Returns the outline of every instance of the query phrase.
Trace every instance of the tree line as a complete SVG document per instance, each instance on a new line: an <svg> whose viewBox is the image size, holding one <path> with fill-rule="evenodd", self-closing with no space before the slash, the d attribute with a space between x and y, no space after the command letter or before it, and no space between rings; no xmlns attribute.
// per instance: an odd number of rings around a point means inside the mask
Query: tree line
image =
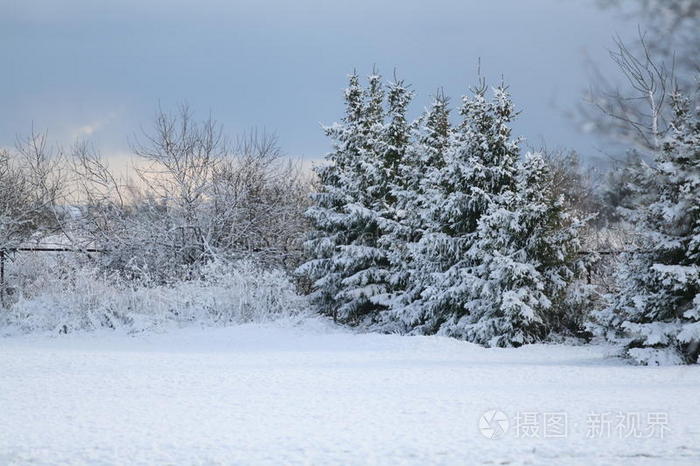
<svg viewBox="0 0 700 466"><path fill-rule="evenodd" d="M482 78L455 105L440 91L416 120L408 117L415 92L403 80L386 81L375 71L364 82L356 72L349 77L342 120L323 129L334 147L311 176L284 156L274 135L254 131L230 140L213 118L197 121L186 105L171 113L159 109L151 129L135 138L131 148L136 160L126 178L88 142L79 142L65 151L50 147L45 133L34 133L0 152L0 250L7 254L22 245L56 240L78 252L95 247L104 253L89 257L89 267L147 286L163 286L199 279L217 269L211 263L246 261L261 269L284 270L316 310L342 323L385 332L447 335L487 346L513 346L546 341L607 339L620 344L622 355L642 364L697 362L700 349L700 123L697 93L675 80L673 70L654 63L642 37L640 54L620 43L615 58L648 110L624 108L627 96L597 102L605 118L627 126L624 132L605 125L606 135L618 135L618 144L630 140L627 161L603 174L586 169L574 153L524 149L524 141L512 135L511 125L518 116L505 83L490 87Z"/></svg>
<svg viewBox="0 0 700 466"><path fill-rule="evenodd" d="M652 143L647 140L650 160L636 157L622 169L611 172L608 186L585 203L580 178L562 163L562 158L531 151L521 156L521 140L512 136L510 125L517 114L505 84L489 90L483 79L462 98L454 124L448 98L439 93L418 120L408 122L407 109L414 95L401 79L386 83L374 72L363 86L357 73L350 76L345 95L345 114L343 120L325 129L334 149L317 171L320 189L312 195L313 205L307 212L313 228L305 246L308 259L296 272L311 280L311 300L320 311L341 322L387 332L448 335L487 346L513 346L572 337L604 337L621 344L623 355L643 364L696 363L700 354L700 117L694 97L677 87L663 91L659 114L651 114L652 120L668 114L663 129L652 121ZM611 250L589 249L614 220L624 244ZM667 75L650 73L638 77L658 89L660 79L666 84ZM651 62L629 61L632 53L621 44L620 52L630 66L649 67ZM597 287L591 274L607 284ZM615 194L618 206L605 202ZM574 182L562 185L562 175ZM603 254L618 257L601 260ZM657 100L648 101L656 109Z"/></svg>

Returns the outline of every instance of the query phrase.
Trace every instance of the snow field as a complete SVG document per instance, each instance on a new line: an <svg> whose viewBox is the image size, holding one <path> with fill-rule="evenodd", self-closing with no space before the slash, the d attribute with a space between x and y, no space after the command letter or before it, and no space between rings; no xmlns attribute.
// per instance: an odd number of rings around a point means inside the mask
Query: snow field
<svg viewBox="0 0 700 466"><path fill-rule="evenodd" d="M50 337L33 335L0 338L0 464L560 464L700 464L700 402L696 393L700 380L699 367L635 367L605 358L606 348L535 345L517 349L488 349L443 337L412 337L348 333L316 319L302 324L251 324L226 328L187 328L162 334L146 333L133 336L110 332ZM587 415L608 412L666 412L669 430L661 437L621 439L615 435L587 438ZM569 431L565 438L523 438L516 433L515 417L518 412L566 412ZM502 410L512 422L501 439L487 439L478 429L479 417L489 409Z"/></svg>

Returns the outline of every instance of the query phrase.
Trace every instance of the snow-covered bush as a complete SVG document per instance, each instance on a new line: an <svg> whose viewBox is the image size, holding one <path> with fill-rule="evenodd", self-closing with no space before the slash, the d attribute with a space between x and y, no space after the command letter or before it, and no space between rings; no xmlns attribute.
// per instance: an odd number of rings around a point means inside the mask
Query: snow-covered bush
<svg viewBox="0 0 700 466"><path fill-rule="evenodd" d="M249 262L227 264L215 262L203 267L201 279L177 282L171 285L152 285L146 280L128 280L116 273L106 273L99 268L62 257L38 258L34 256L25 259L21 266L22 273L14 281L23 285L13 297L13 302L0 313L0 333L27 332L42 332L61 333L104 328L138 331L192 323L208 325L222 325L302 317L307 311L306 299L298 295L293 284L282 271L261 269Z"/></svg>

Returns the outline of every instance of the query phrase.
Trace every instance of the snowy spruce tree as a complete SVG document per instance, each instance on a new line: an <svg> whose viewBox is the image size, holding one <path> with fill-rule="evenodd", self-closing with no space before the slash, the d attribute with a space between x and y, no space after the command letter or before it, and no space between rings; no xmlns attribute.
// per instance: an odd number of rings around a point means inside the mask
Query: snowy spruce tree
<svg viewBox="0 0 700 466"><path fill-rule="evenodd" d="M495 88L491 99L486 96L487 88L483 83L464 99L461 110L462 122L454 131L442 131L433 145L439 151L426 151L425 180L418 190L420 238L414 250L411 294L407 292L408 304L395 314L404 327L415 333L440 333L491 346L516 346L542 340L552 332L565 330L567 303L574 282L580 272L578 235L581 224L565 207L565 201L554 195L552 174L541 154L530 154L520 162L519 140L511 137L510 123L516 114L505 85ZM447 144L443 144L445 132L450 132ZM444 155L436 160L429 158L436 153ZM446 115L439 103L440 115Z"/></svg>
<svg viewBox="0 0 700 466"><path fill-rule="evenodd" d="M695 110L691 110L686 99L677 95L673 98L675 118L670 131L657 152L653 166L642 164L634 178L632 191L636 197L636 208L626 212L627 219L638 227L642 243L628 258L628 263L619 272L621 292L612 298L611 306L599 314L599 319L613 331L622 329L626 338L625 355L640 364L664 364L697 363L700 353L700 120Z"/></svg>
<svg viewBox="0 0 700 466"><path fill-rule="evenodd" d="M562 331L560 323L565 318L567 291L580 271L578 253L580 245L577 232L582 224L565 210L563 199L554 197L552 175L541 153L526 154L524 161L518 164L515 185L504 189L493 199L491 207L480 219L475 234L476 238L467 254L473 266L470 272L471 297L467 305L469 312L445 327L448 333L486 346L518 346L544 340L552 330Z"/></svg>
<svg viewBox="0 0 700 466"><path fill-rule="evenodd" d="M477 239L476 232L480 218L491 208L496 197L504 190L514 186L516 166L519 155L518 140L511 138L510 123L516 114L505 87L495 88L493 99L487 99L487 86L483 83L469 95L464 97L460 113L463 122L452 133L443 168L434 170L428 195L426 217L426 231L421 240L420 268L429 279L413 307L417 333L444 333L458 336L460 319L470 312L469 305L474 296L474 274L477 263L467 254Z"/></svg>
<svg viewBox="0 0 700 466"><path fill-rule="evenodd" d="M369 78L367 88L363 89L356 74L351 76L346 95L346 113L342 122L326 128L326 133L333 141L334 151L327 156L327 164L317 168L321 189L313 197L316 204L307 212L315 230L307 244L310 260L299 268L299 272L313 281L312 299L321 310L344 322L350 323L371 322L379 311L386 309L394 288L399 284L402 272L395 267L397 227L396 199L393 187L407 143L408 126L405 113L412 94L400 81L389 86L389 110L385 108L385 90L381 76L374 72Z"/></svg>
<svg viewBox="0 0 700 466"><path fill-rule="evenodd" d="M531 155L521 163L519 141L511 136L510 125L516 114L505 85L495 88L490 98L484 82L463 99L460 125L451 126L447 98L440 93L416 123L409 122L406 115L413 93L398 79L384 87L378 74L371 75L366 89L362 89L355 74L346 92L346 114L342 122L325 130L334 142L334 150L327 158L329 163L318 169L321 191L314 195L315 205L308 211L315 230L307 245L310 258L299 270L313 281L312 298L321 310L347 323L369 325L385 331L420 334L442 333L487 345L509 346L538 341L562 327L565 295L577 272L573 258L578 254L577 221L568 215L564 201L554 196L552 175L541 155Z"/></svg>
<svg viewBox="0 0 700 466"><path fill-rule="evenodd" d="M408 256L408 244L414 234L407 205L406 194L414 192L412 188L407 186L406 169L410 149L413 124L407 119L407 111L414 94L402 80L396 79L387 85L386 122L384 126L378 154L382 170L382 177L377 184L382 190L375 208L377 223L382 233L378 243L387 260L378 265L382 272L378 275L385 283L385 292L375 295L371 300L384 310L395 308L409 282L409 275L407 266Z"/></svg>
<svg viewBox="0 0 700 466"><path fill-rule="evenodd" d="M337 309L334 313L340 321L354 323L371 320L381 307L373 301L377 295L384 295L388 292L387 273L389 262L386 251L380 244L383 228L387 191L387 173L382 156L386 146L384 138L385 124L384 120L385 114L384 105L385 91L381 76L373 72L368 78L367 88L363 92L364 100L360 120L360 148L358 162L352 176L354 183L348 186L352 197L350 202L344 206L344 212L352 219L356 229L353 239L349 244L339 245L336 258L340 265L343 277L335 301Z"/></svg>
<svg viewBox="0 0 700 466"><path fill-rule="evenodd" d="M392 305L384 316L382 326L385 331L423 333L424 317L424 303L421 298L421 293L429 286L430 275L433 271L425 260L429 241L423 239L435 228L430 215L435 211L435 201L441 196L438 186L445 164L445 155L450 146L452 131L448 98L440 91L431 104L411 127L410 136L410 143L399 167L398 181L396 187L397 209L401 212L400 219L403 253L399 258L404 275L405 285L395 294Z"/></svg>
<svg viewBox="0 0 700 466"><path fill-rule="evenodd" d="M354 217L347 212L347 205L359 201L356 189L356 175L362 165L361 160L364 150L362 122L364 110L364 94L357 74L352 74L345 92L345 114L342 122L325 128L325 134L333 140L334 150L326 156L328 163L314 168L319 180L320 192L312 194L313 206L309 208L306 214L315 228L305 245L310 259L298 269L299 273L311 280L313 289L311 296L312 302L322 311L335 316L338 310L336 295L340 292L343 279L346 275L344 257L340 256L339 249L358 240L362 226Z"/></svg>

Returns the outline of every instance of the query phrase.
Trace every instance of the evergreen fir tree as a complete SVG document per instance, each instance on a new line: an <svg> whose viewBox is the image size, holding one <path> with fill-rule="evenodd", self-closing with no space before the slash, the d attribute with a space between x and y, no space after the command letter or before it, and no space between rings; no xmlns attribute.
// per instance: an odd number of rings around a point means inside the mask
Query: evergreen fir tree
<svg viewBox="0 0 700 466"><path fill-rule="evenodd" d="M378 244L385 253L387 262L379 265L384 267L382 276L386 286L386 292L373 297L372 301L384 309L392 309L408 284L408 259L407 244L413 234L404 195L408 192L405 188L404 175L408 161L407 155L410 150L413 124L408 121L407 111L414 94L402 80L395 79L387 87L387 108L386 123L384 127L383 144L380 153L384 171L381 202L375 209L376 219L382 234Z"/></svg>
<svg viewBox="0 0 700 466"><path fill-rule="evenodd" d="M687 100L677 95L673 99L675 118L670 132L657 154L654 167L643 165L638 171L633 192L637 193L637 208L627 212L627 218L636 224L641 234L642 243L639 249L630 254L629 264L620 271L621 291L612 300L611 306L599 316L610 324L620 324L628 337L625 355L642 364L697 363L700 353L700 120L689 108Z"/></svg>
<svg viewBox="0 0 700 466"><path fill-rule="evenodd" d="M467 254L475 265L470 272L470 285L472 297L468 304L469 312L446 327L448 334L489 346L518 346L543 340L556 326L557 321L561 319L566 290L577 274L578 230L580 224L563 209L563 199L556 199L553 194L553 180L542 154L526 154L524 162L519 163L515 186L504 190L495 197L489 210L478 222L476 238Z"/></svg>
<svg viewBox="0 0 700 466"><path fill-rule="evenodd" d="M372 318L381 307L373 302L372 298L386 293L386 270L388 263L386 252L378 245L382 232L380 224L384 201L387 191L384 164L381 156L384 150L384 102L385 92L381 76L374 72L368 79L368 85L363 94L364 105L360 120L360 149L358 155L359 163L353 177L351 188L355 198L345 206L344 210L353 220L356 234L349 244L340 245L338 249L338 261L343 273L340 289L335 296L336 314L340 321L356 324Z"/></svg>
<svg viewBox="0 0 700 466"><path fill-rule="evenodd" d="M529 155L524 163L519 163L519 141L511 137L510 123L516 114L506 88L501 85L488 100L484 82L462 101L460 126L451 127L447 98L440 94L416 123L410 123L406 116L413 94L400 79L384 87L380 75L372 74L365 90L353 74L346 92L346 113L342 122L325 130L334 142L334 151L326 157L330 163L317 170L322 188L308 214L316 230L308 243L310 260L299 269L313 281L312 299L322 310L349 324L372 324L384 330L406 333L443 333L487 345L518 345L543 339L562 319L561 304L576 273L573 258L577 251L577 223L566 213L562 199L554 199L551 175L541 155Z"/></svg>
<svg viewBox="0 0 700 466"><path fill-rule="evenodd" d="M461 110L462 122L453 132L449 148L445 154L445 166L439 170L433 180L435 194L430 201L432 205L427 214L429 225L421 241L423 269L431 271L430 282L421 293L419 303L421 314L419 328L421 332L455 334L460 333L455 327L462 317L470 313L468 305L474 298L474 268L479 265L467 254L477 239L477 226L482 216L488 212L496 198L502 191L513 188L519 152L518 140L511 138L510 123L516 114L506 88L502 86L494 89L494 96L490 101L486 97L487 88L483 82L473 91L472 96L465 96Z"/></svg>
<svg viewBox="0 0 700 466"><path fill-rule="evenodd" d="M431 105L411 127L409 144L400 167L396 189L397 206L401 213L400 222L402 233L403 253L400 258L404 275L405 284L394 298L392 306L383 323L383 328L390 331L422 333L423 303L420 298L421 293L429 284L430 275L433 271L423 259L426 254L425 245L421 240L431 229L430 213L434 208L434 201L440 197L437 182L445 165L445 154L450 145L451 131L449 102L444 93L438 92Z"/></svg>
<svg viewBox="0 0 700 466"><path fill-rule="evenodd" d="M305 244L309 260L296 271L312 281L311 301L323 312L337 317L339 306L335 296L342 290L342 279L346 276L344 259L339 253L339 248L353 243L360 235L357 219L347 213L347 205L359 200L356 184L357 173L362 170L363 136L362 120L364 111L363 90L359 82L359 76L355 73L349 77L349 83L345 93L345 115L341 123L324 128L326 135L333 140L333 151L325 157L328 163L314 168L319 180L320 192L312 194L313 205L306 213L314 228L310 238Z"/></svg>
<svg viewBox="0 0 700 466"><path fill-rule="evenodd" d="M393 244L391 239L382 236L391 236L396 226L396 208L392 188L407 141L406 107L410 101L410 94L402 83L390 86L389 105L389 121L386 123L385 91L381 76L374 72L369 76L367 89L362 89L356 75L351 76L346 96L346 115L342 122L326 129L326 133L334 142L334 151L326 157L329 164L316 170L323 190L313 196L315 203L308 214L316 230L307 244L310 260L299 268L299 272L313 280L312 299L322 310L347 323L371 322L380 310L386 309L394 285L396 269L392 264Z"/></svg>

